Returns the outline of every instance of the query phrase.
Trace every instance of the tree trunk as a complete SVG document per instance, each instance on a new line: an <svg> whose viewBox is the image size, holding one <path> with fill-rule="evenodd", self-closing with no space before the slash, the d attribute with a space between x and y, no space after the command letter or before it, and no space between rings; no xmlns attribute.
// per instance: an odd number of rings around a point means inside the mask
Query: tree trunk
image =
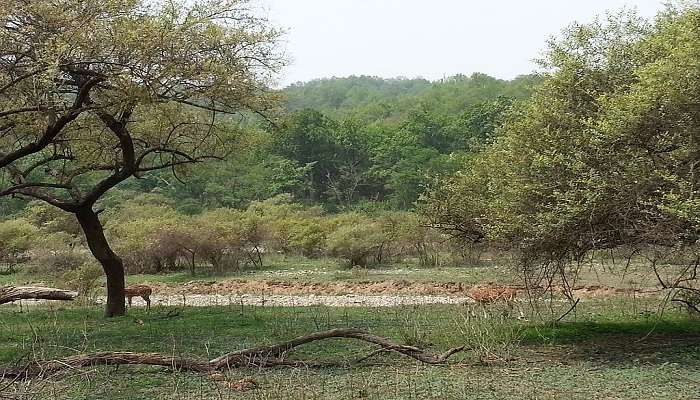
<svg viewBox="0 0 700 400"><path fill-rule="evenodd" d="M0 287L0 304L3 304L25 299L65 300L72 300L79 296L77 292L67 290L43 287L26 287L7 286L3 287Z"/></svg>
<svg viewBox="0 0 700 400"><path fill-rule="evenodd" d="M195 253L193 252L191 252L190 269L191 276L194 277L196 273L195 270L196 264L195 257Z"/></svg>
<svg viewBox="0 0 700 400"><path fill-rule="evenodd" d="M125 315L126 311L124 294L125 282L124 269L122 261L111 249L107 240L106 240L102 226L97 214L90 208L86 208L79 211L76 215L84 233L91 252L100 263L105 273L107 281L107 301L105 311L106 317L111 317Z"/></svg>

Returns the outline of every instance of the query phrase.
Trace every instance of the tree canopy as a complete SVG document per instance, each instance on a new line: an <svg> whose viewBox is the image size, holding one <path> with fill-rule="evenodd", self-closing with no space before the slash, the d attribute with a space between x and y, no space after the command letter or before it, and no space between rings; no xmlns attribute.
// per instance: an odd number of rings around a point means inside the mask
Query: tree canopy
<svg viewBox="0 0 700 400"><path fill-rule="evenodd" d="M572 25L561 39L552 41L544 63L549 71L544 82L529 100L506 116L493 146L472 159L458 173L435 189L424 206L435 224L473 241L488 240L519 251L525 265L565 262L578 259L591 251L626 246L694 247L700 237L699 167L700 161L700 112L697 88L700 84L700 8L670 8L651 23L626 12L586 25Z"/></svg>
<svg viewBox="0 0 700 400"><path fill-rule="evenodd" d="M156 170L169 169L175 173L182 165L226 157L236 134L234 119L243 112L266 115L276 102L268 87L282 60L276 49L279 32L250 12L244 0L194 2L187 5L174 2L156 3L138 0L89 0L32 1L10 0L0 6L0 196L19 196L41 200L76 215L87 237L91 250L104 267L108 278L108 315L124 313L123 266L105 240L94 206L109 191L125 180Z"/></svg>

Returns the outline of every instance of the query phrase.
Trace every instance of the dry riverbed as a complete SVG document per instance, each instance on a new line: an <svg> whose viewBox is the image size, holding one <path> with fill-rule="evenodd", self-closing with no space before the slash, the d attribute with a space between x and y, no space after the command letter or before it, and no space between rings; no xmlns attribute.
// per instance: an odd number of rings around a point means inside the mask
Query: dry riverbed
<svg viewBox="0 0 700 400"><path fill-rule="evenodd" d="M442 304L459 304L473 302L468 293L475 287L458 283L446 283L414 282L399 280L392 280L377 282L294 282L227 280L215 282L194 281L181 284L153 284L152 304L175 306L208 306L212 305L295 306L299 307L322 305L334 307L360 306L365 307L387 307L407 305ZM653 288L638 289L597 286L579 286L572 289L573 297L580 298L609 297L622 295L644 297L658 295L659 291ZM522 302L529 296L526 289L514 287L518 290L518 297ZM135 305L143 305L143 300L134 298Z"/></svg>
<svg viewBox="0 0 700 400"><path fill-rule="evenodd" d="M413 297L434 297L439 298L468 297L470 291L476 287L488 286L488 283L470 285L459 282L422 282L403 280L390 280L358 282L354 281L320 282L308 282L265 280L247 280L231 279L220 281L192 281L180 284L150 283L154 294L166 295L239 295L244 294L267 295L313 295L320 296L359 295L380 296L395 295ZM635 288L631 287L615 287L599 285L580 285L572 288L572 294L576 297L607 297L617 295L633 295L646 296L657 294L659 290L652 287ZM527 291L524 287L515 285L504 285L517 290L519 296L527 295ZM553 292L561 292L563 288L555 287Z"/></svg>
<svg viewBox="0 0 700 400"><path fill-rule="evenodd" d="M152 305L179 306L211 306L215 305L228 306L232 305L253 306L304 307L322 305L336 307L360 306L365 307L388 307L406 305L445 304L457 304L474 301L467 297L447 296L411 295L356 295L352 294L340 295L317 295L313 294L301 295L290 295L236 294L182 294L180 295L155 295L151 297ZM141 299L134 298L134 306L141 306L145 304Z"/></svg>
<svg viewBox="0 0 700 400"><path fill-rule="evenodd" d="M233 279L221 281L193 281L180 284L150 283L153 293L151 297L152 306L250 306L301 307L322 305L333 307L388 307L410 305L443 304L460 304L473 302L469 295L470 291L479 285L469 285L453 282L414 282L403 280L396 280L357 282L344 281L336 282L291 282L267 280L251 281ZM573 287L572 293L575 298L589 298L623 296L646 297L657 296L661 293L655 288L619 288L595 285ZM526 301L530 294L523 287L510 286L518 291L518 301ZM144 306L145 302L137 296L133 301L135 306ZM44 303L43 301L23 301L22 305L34 305ZM99 303L105 302L105 297L99 297L95 300ZM554 289L561 295L561 289Z"/></svg>

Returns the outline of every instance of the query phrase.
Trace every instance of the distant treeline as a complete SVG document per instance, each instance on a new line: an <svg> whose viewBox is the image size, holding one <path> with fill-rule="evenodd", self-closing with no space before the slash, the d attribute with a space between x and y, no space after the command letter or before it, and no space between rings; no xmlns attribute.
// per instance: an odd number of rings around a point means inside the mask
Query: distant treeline
<svg viewBox="0 0 700 400"><path fill-rule="evenodd" d="M193 214L220 207L244 208L254 201L260 201L285 193L293 195L296 201L309 205L322 205L329 211L380 209L411 209L427 183L438 177L453 174L468 157L490 143L504 113L520 100L527 99L542 78L532 75L521 76L511 81L500 80L481 73L469 77L460 75L434 82L421 79L385 79L367 76L318 80L291 85L282 92L284 109L274 121L231 122L240 132L235 152L225 160L175 170L175 176L169 171L154 172L124 183L105 201L115 203L146 193L159 194L173 201L179 211ZM0 215L14 214L25 206L27 201L5 199L0 207Z"/></svg>
<svg viewBox="0 0 700 400"><path fill-rule="evenodd" d="M510 81L497 79L482 73L475 73L470 76L458 75L433 82L420 78L411 79L405 78L386 79L367 76L353 76L345 78L318 79L309 82L293 84L284 90L288 111L296 111L307 109L315 109L333 117L351 117L368 122L386 123L403 121L412 112L418 108L441 114L459 114L478 103L495 100L499 97L522 99L529 97L533 87L541 81L541 77L537 75L522 75Z"/></svg>

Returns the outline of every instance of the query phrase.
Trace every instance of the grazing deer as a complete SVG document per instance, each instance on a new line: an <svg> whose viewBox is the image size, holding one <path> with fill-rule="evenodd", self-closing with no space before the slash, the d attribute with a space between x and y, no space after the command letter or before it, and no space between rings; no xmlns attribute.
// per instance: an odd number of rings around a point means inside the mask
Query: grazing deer
<svg viewBox="0 0 700 400"><path fill-rule="evenodd" d="M518 309L519 315L518 319L525 318L522 310L515 302L517 295L517 291L515 288L503 286L495 286L490 283L486 286L476 287L471 289L468 293L467 296L473 299L478 304L482 306L489 304L500 302L505 302L510 310L513 310L514 306ZM486 308L483 308L484 316L486 316ZM474 311L472 311L472 315L474 315Z"/></svg>
<svg viewBox="0 0 700 400"><path fill-rule="evenodd" d="M129 308L132 306L132 297L141 297L146 303L148 309L150 309L150 296L152 293L152 288L146 285L132 285L124 289L124 293L125 297L128 301Z"/></svg>
<svg viewBox="0 0 700 400"><path fill-rule="evenodd" d="M517 295L517 290L513 288L501 286L488 286L484 287L477 287L470 290L467 296L471 298L480 304L486 304L495 303L501 301L507 302L509 304L514 301Z"/></svg>

